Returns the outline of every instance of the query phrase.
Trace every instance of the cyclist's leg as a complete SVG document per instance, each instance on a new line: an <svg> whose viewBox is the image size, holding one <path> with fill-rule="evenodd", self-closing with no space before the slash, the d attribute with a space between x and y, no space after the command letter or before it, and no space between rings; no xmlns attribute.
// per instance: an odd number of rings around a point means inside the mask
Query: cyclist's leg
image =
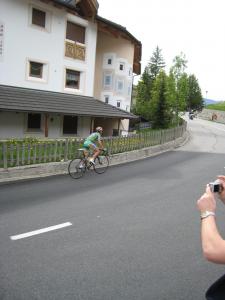
<svg viewBox="0 0 225 300"><path fill-rule="evenodd" d="M94 153L93 158L94 159L100 154L101 150L97 147L94 149Z"/></svg>
<svg viewBox="0 0 225 300"><path fill-rule="evenodd" d="M84 142L83 147L84 151L83 149L84 158L87 159L89 155L90 146L89 148L90 143L88 142Z"/></svg>
<svg viewBox="0 0 225 300"><path fill-rule="evenodd" d="M90 148L93 152L93 156L91 157L90 158L90 162L93 163L94 163L95 158L100 154L100 149L93 143L92 142L89 146Z"/></svg>

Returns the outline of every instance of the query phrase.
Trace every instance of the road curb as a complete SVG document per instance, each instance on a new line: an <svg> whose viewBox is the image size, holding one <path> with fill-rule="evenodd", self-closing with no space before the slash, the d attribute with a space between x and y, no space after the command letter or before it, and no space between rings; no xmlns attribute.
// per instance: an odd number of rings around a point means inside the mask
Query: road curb
<svg viewBox="0 0 225 300"><path fill-rule="evenodd" d="M59 162L38 164L27 166L23 166L5 169L0 169L0 184L8 183L17 181L48 177L51 176L67 174L68 173L67 169L68 167L69 161L65 162ZM115 154L110 157L110 166L126 163L142 159L153 156L158 155L164 152L170 151L177 148L182 146L189 140L190 136L189 132L187 130L183 136L167 143L138 150L131 151L123 153Z"/></svg>

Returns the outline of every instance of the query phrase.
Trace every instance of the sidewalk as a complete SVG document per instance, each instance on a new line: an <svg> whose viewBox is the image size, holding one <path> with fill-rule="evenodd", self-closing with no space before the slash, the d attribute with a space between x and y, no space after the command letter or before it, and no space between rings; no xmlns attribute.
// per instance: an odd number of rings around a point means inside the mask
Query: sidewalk
<svg viewBox="0 0 225 300"><path fill-rule="evenodd" d="M65 162L61 162L47 163L32 165L23 166L5 169L0 168L0 185L8 182L13 182L21 180L25 180L45 177L64 174L68 174L68 167L69 161ZM185 144L189 139L189 133L190 132L186 131L183 137L177 139L164 144L150 147L123 153L115 154L110 157L110 166L121 164L157 155L167 151L170 151Z"/></svg>

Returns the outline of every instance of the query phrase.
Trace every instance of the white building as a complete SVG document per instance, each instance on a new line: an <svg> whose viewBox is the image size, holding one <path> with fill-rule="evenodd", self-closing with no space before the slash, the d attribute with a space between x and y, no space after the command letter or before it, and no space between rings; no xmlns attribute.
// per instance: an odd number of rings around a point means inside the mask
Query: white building
<svg viewBox="0 0 225 300"><path fill-rule="evenodd" d="M0 138L32 136L52 138L70 136L84 136L89 134L96 126L101 124L105 129L105 134L110 136L114 132L128 129L127 122L120 121L124 119L128 120L134 116L129 113L131 97L133 63L140 64L140 55L135 58L135 47L141 49L141 44L135 38L130 35L130 41L126 39L111 37L103 31L104 28L115 27L125 35L130 34L123 27L97 16L98 2L94 0L71 1L11 0L0 0ZM103 46L107 39L107 47Z"/></svg>

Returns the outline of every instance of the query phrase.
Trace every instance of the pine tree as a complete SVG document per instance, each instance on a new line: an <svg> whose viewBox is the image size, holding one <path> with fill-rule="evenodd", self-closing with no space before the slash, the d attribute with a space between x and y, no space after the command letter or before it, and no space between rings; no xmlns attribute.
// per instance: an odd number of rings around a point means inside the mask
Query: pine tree
<svg viewBox="0 0 225 300"><path fill-rule="evenodd" d="M150 59L150 61L147 66L146 66L139 82L138 83L137 87L136 104L133 112L143 117L147 120L149 120L150 116L150 110L149 110L151 103L151 93L155 78L159 74L160 70L164 68L165 64L161 53L161 49L157 46Z"/></svg>
<svg viewBox="0 0 225 300"><path fill-rule="evenodd" d="M155 128L168 128L171 122L172 118L172 112L168 96L168 79L166 74L162 69L156 78L153 89L152 94L151 111L151 115L152 127Z"/></svg>
<svg viewBox="0 0 225 300"><path fill-rule="evenodd" d="M152 58L151 56L150 61L148 65L149 73L152 79L154 80L161 70L165 68L165 63L162 54L161 55L162 50L157 46L153 53Z"/></svg>
<svg viewBox="0 0 225 300"><path fill-rule="evenodd" d="M195 75L189 75L188 80L188 88L187 105L187 109L190 110L200 110L203 108L204 104L204 103L200 87L196 78Z"/></svg>
<svg viewBox="0 0 225 300"><path fill-rule="evenodd" d="M149 120L149 109L150 97L152 81L148 71L148 68L146 67L143 73L140 81L138 82L136 90L136 103L134 109L134 113L143 117L147 120Z"/></svg>

